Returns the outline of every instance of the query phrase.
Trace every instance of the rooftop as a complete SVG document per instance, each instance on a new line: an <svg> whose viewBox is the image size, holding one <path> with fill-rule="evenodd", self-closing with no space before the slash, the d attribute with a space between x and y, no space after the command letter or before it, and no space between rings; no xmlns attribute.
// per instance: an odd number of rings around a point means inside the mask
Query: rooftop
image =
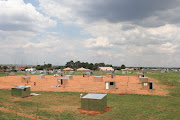
<svg viewBox="0 0 180 120"><path fill-rule="evenodd" d="M20 89L29 88L31 86L24 86L23 85L14 87L12 88Z"/></svg>
<svg viewBox="0 0 180 120"><path fill-rule="evenodd" d="M92 93L88 93L88 94L82 97L82 98L93 99L101 99L107 95L108 94L98 94Z"/></svg>

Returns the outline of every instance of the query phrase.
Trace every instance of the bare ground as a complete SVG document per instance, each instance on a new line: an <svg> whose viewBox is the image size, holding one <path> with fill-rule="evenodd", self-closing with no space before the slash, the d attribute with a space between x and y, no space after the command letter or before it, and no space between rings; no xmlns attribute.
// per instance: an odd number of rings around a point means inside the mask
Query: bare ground
<svg viewBox="0 0 180 120"><path fill-rule="evenodd" d="M24 77L22 76L16 76L0 77L0 89L10 89L15 86L24 85L31 85L31 91L46 91L65 92L79 92L98 93L106 93L125 94L140 94L157 95L164 96L168 95L168 91L164 90L165 87L163 85L157 84L155 83L159 82L157 80L149 79L149 81L154 81L154 90L150 90L142 89L142 85L140 84L137 76L115 76L115 78L109 78L105 76L103 76L103 82L94 82L94 76L91 76L87 78L82 77L84 76L79 76L75 75L73 76L73 80L68 80L68 84L64 86L58 87L52 87L53 85L57 85L57 78L61 78L59 77L55 77L52 75L48 75L44 78L46 79L38 79L38 76L36 75L31 75L31 80L28 84L26 83L21 82L21 77ZM105 81L116 81L117 83L117 89L108 89L110 90L105 89ZM34 82L36 82L36 86L34 86Z"/></svg>

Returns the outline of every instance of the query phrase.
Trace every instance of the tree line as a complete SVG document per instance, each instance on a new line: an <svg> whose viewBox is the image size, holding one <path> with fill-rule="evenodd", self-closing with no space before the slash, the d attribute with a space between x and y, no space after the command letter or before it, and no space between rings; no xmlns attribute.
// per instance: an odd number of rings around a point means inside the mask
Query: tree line
<svg viewBox="0 0 180 120"><path fill-rule="evenodd" d="M83 62L77 61L75 62L72 60L68 62L67 61L65 65L61 66L54 66L53 68L52 64L48 63L48 64L33 66L33 68L36 68L38 70L43 70L47 68L58 69L63 69L69 67L76 70L77 69L82 67L87 69L94 70L99 70L99 67L112 67L116 70L118 70L125 69L125 65L124 64L120 66L122 67L113 66L110 64L100 63L96 63L92 64L94 63ZM0 69L5 68L3 69L8 69L8 67L6 66L0 66ZM11 68L14 69L15 69L15 65L14 67ZM24 68L27 69L27 67Z"/></svg>

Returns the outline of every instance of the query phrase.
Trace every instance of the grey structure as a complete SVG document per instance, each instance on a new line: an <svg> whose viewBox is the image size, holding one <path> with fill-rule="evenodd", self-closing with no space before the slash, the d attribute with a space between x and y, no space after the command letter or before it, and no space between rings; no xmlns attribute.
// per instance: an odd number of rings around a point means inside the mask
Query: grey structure
<svg viewBox="0 0 180 120"><path fill-rule="evenodd" d="M84 110L89 110L98 111L102 111L107 108L107 94L96 94L90 93L86 95L81 98L81 109Z"/></svg>
<svg viewBox="0 0 180 120"><path fill-rule="evenodd" d="M141 77L145 77L143 73L138 73L138 78Z"/></svg>
<svg viewBox="0 0 180 120"><path fill-rule="evenodd" d="M58 78L57 80L57 84L60 85L64 85L68 84L68 79L64 78Z"/></svg>
<svg viewBox="0 0 180 120"><path fill-rule="evenodd" d="M73 75L74 73L74 71L69 71L69 75Z"/></svg>
<svg viewBox="0 0 180 120"><path fill-rule="evenodd" d="M14 72L10 72L9 74L10 76L14 76L16 74Z"/></svg>
<svg viewBox="0 0 180 120"><path fill-rule="evenodd" d="M25 76L21 78L21 82L26 82L26 83L30 82L30 76Z"/></svg>
<svg viewBox="0 0 180 120"><path fill-rule="evenodd" d="M154 89L153 84L153 82L142 82L142 88L145 89Z"/></svg>
<svg viewBox="0 0 180 120"><path fill-rule="evenodd" d="M16 97L26 97L30 96L30 86L17 86L12 88L11 89L11 96Z"/></svg>
<svg viewBox="0 0 180 120"><path fill-rule="evenodd" d="M139 77L139 81L142 83L143 82L148 82L148 77Z"/></svg>
<svg viewBox="0 0 180 120"><path fill-rule="evenodd" d="M94 76L94 82L103 82L103 77L101 76Z"/></svg>
<svg viewBox="0 0 180 120"><path fill-rule="evenodd" d="M45 78L45 74L41 74L39 75L38 76L39 79L44 79Z"/></svg>
<svg viewBox="0 0 180 120"><path fill-rule="evenodd" d="M71 75L66 75L65 78L69 80L73 80L73 76Z"/></svg>
<svg viewBox="0 0 180 120"><path fill-rule="evenodd" d="M124 69L122 70L122 74L128 74L128 70Z"/></svg>
<svg viewBox="0 0 180 120"><path fill-rule="evenodd" d="M105 81L105 89L117 89L117 82L115 81Z"/></svg>

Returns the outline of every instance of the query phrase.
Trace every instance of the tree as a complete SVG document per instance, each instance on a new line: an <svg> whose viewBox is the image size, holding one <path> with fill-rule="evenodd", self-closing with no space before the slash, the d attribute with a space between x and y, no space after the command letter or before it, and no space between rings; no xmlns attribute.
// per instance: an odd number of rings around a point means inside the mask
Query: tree
<svg viewBox="0 0 180 120"><path fill-rule="evenodd" d="M74 68L75 64L72 59L69 63L68 61L65 66L67 67Z"/></svg>
<svg viewBox="0 0 180 120"><path fill-rule="evenodd" d="M121 69L125 69L126 67L123 63L121 66Z"/></svg>
<svg viewBox="0 0 180 120"><path fill-rule="evenodd" d="M12 66L12 70L14 71L15 70L15 66Z"/></svg>
<svg viewBox="0 0 180 120"><path fill-rule="evenodd" d="M37 65L36 68L38 70L43 70L45 68L43 66Z"/></svg>
<svg viewBox="0 0 180 120"><path fill-rule="evenodd" d="M9 68L7 66L3 66L3 67L5 70Z"/></svg>

